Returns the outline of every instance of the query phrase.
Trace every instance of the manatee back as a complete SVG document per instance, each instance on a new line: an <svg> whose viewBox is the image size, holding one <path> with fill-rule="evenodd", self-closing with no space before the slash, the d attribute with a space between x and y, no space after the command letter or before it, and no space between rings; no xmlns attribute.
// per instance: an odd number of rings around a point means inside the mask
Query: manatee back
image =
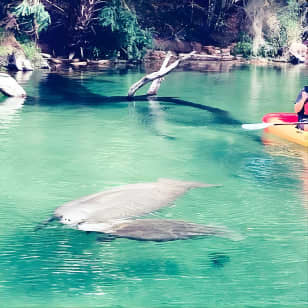
<svg viewBox="0 0 308 308"><path fill-rule="evenodd" d="M217 227L198 224L177 220L151 219L139 219L135 220L130 220L114 225L108 230L105 229L103 232L120 237L138 240L149 241L169 241L192 238L192 237L211 236L216 236L226 238L233 240L240 240L244 238L236 233L224 227Z"/></svg>

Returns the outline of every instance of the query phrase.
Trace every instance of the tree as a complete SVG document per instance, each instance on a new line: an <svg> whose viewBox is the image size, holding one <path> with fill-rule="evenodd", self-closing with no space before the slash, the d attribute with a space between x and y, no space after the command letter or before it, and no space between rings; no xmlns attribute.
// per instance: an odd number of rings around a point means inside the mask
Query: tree
<svg viewBox="0 0 308 308"><path fill-rule="evenodd" d="M115 44L116 51L123 54L127 59L141 59L145 53L146 47L150 47L152 43L152 36L149 30L143 30L138 23L137 16L130 10L125 2L124 3L119 0L111 0L102 10L100 14L100 25L108 31L112 32L113 39L116 43Z"/></svg>
<svg viewBox="0 0 308 308"><path fill-rule="evenodd" d="M39 38L39 33L43 30L47 28L51 22L49 13L45 9L44 5L42 4L40 0L24 0L14 8L13 13L16 17L17 21L17 30L22 33L25 33L36 40Z"/></svg>

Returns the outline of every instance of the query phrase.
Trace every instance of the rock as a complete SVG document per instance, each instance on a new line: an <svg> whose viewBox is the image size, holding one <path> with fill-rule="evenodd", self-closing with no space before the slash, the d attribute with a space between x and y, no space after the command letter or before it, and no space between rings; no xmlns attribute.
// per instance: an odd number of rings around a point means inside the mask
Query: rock
<svg viewBox="0 0 308 308"><path fill-rule="evenodd" d="M23 69L23 63L22 56L17 56L13 53L8 56L8 68L20 71L24 70Z"/></svg>
<svg viewBox="0 0 308 308"><path fill-rule="evenodd" d="M15 97L26 97L26 93L22 87L16 82L16 80L9 75L4 73L0 73L0 91L4 94L8 96Z"/></svg>
<svg viewBox="0 0 308 308"><path fill-rule="evenodd" d="M23 70L26 71L33 71L33 67L31 63L28 59L24 59L23 62Z"/></svg>
<svg viewBox="0 0 308 308"><path fill-rule="evenodd" d="M288 61L288 59L284 57L277 57L279 58L275 58L271 59L272 62L283 63L287 63Z"/></svg>
<svg viewBox="0 0 308 308"><path fill-rule="evenodd" d="M78 58L73 58L75 59L63 59L63 61L67 61L69 63L76 62L80 62L82 61Z"/></svg>
<svg viewBox="0 0 308 308"><path fill-rule="evenodd" d="M22 71L32 71L33 69L33 67L30 61L27 59L26 58L24 54L20 52L14 52L8 56L8 68L13 70Z"/></svg>
<svg viewBox="0 0 308 308"><path fill-rule="evenodd" d="M90 65L106 66L110 65L111 63L111 61L109 60L87 60L87 63Z"/></svg>
<svg viewBox="0 0 308 308"><path fill-rule="evenodd" d="M50 67L48 63L46 58L42 58L42 60L40 62L40 68L43 69L50 69Z"/></svg>
<svg viewBox="0 0 308 308"><path fill-rule="evenodd" d="M307 46L304 45L304 44L296 42L293 42L289 48L289 52L292 53L290 54L297 58L299 62L305 62L306 54L307 50Z"/></svg>
<svg viewBox="0 0 308 308"><path fill-rule="evenodd" d="M41 53L42 58L46 59L50 59L52 56L49 54L45 53Z"/></svg>
<svg viewBox="0 0 308 308"><path fill-rule="evenodd" d="M203 51L210 55L214 55L215 53L215 47L213 46L203 46Z"/></svg>
<svg viewBox="0 0 308 308"><path fill-rule="evenodd" d="M230 55L230 48L222 48L221 50L222 54L226 54Z"/></svg>
<svg viewBox="0 0 308 308"><path fill-rule="evenodd" d="M197 42L193 42L191 43L192 49L199 53L200 52L202 51L202 44Z"/></svg>
<svg viewBox="0 0 308 308"><path fill-rule="evenodd" d="M230 55L223 55L221 59L223 61L231 61L235 59L234 56Z"/></svg>
<svg viewBox="0 0 308 308"><path fill-rule="evenodd" d="M193 49L190 42L182 40L169 40L155 39L154 42L155 49L156 48L160 50L165 50L169 51L170 50L179 53L187 53L192 51Z"/></svg>
<svg viewBox="0 0 308 308"><path fill-rule="evenodd" d="M200 54L194 54L191 58L190 60L199 61L219 61L223 58L220 55L216 56L216 55Z"/></svg>
<svg viewBox="0 0 308 308"><path fill-rule="evenodd" d="M71 62L70 65L74 67L85 66L87 66L89 64L85 61L81 62Z"/></svg>
<svg viewBox="0 0 308 308"><path fill-rule="evenodd" d="M64 62L62 60L55 58L49 58L48 60L53 63L56 64L61 64Z"/></svg>

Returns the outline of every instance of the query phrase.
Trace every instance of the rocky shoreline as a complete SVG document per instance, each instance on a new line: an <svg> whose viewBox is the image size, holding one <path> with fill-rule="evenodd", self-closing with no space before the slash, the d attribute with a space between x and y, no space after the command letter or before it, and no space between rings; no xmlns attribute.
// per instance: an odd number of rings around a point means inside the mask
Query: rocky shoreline
<svg viewBox="0 0 308 308"><path fill-rule="evenodd" d="M223 48L212 46L203 46L199 43L193 42L185 42L181 41L177 42L170 41L169 43L159 41L155 43L156 49L152 50L148 50L142 62L146 67L150 67L154 62L158 65L166 58L167 50L173 50L171 61L187 52L195 51L195 54L187 61L181 64L182 67L193 69L197 69L211 62L230 62L253 63L259 62L264 63L280 62L285 63L289 60L284 58L278 59L263 59L253 58L248 60L241 55L235 55L234 52L235 43ZM60 70L67 67L74 68L72 69L101 67L105 68L112 67L116 65L120 65L132 67L141 62L115 59L114 60L104 59L95 60L70 58L54 57L46 53L41 53L36 57L35 61L29 61L21 49L15 46L11 53L0 57L0 67L5 68L6 71L26 71L36 69L47 69L53 71Z"/></svg>

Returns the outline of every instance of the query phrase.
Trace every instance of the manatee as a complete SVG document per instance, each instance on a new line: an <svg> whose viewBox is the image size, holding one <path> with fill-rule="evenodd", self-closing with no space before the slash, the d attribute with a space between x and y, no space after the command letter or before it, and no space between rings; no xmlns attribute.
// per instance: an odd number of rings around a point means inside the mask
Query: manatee
<svg viewBox="0 0 308 308"><path fill-rule="evenodd" d="M61 223L82 229L80 225L84 224L96 226L101 224L103 228L106 223L108 226L119 220L128 219L134 217L139 217L158 210L169 205L180 196L190 189L200 187L205 187L218 186L220 185L207 184L196 182L189 182L167 179L159 179L158 182L130 184L117 187L90 195L81 198L64 204L56 209L54 213L54 218L58 219ZM95 230L87 230L90 231L97 231Z"/></svg>
<svg viewBox="0 0 308 308"><path fill-rule="evenodd" d="M117 237L145 241L155 241L160 242L186 239L194 237L215 236L229 239L236 241L243 239L241 235L234 232L224 227L205 225L198 224L177 220L155 219L138 219L134 220L130 220L104 228L101 232L98 228L96 231L105 233L105 234ZM86 230L85 226L83 230Z"/></svg>
<svg viewBox="0 0 308 308"><path fill-rule="evenodd" d="M131 219L151 213L169 205L188 190L193 188L219 186L214 184L208 184L167 179L159 179L157 182L130 184L117 187L90 195L81 198L64 204L57 208L54 212L54 216L44 224L58 219L61 223L83 231L92 231L104 234L103 240L112 240L118 237L146 241L170 241L195 237L208 236L216 236L226 238L233 240L241 240L242 236L224 227L209 226L177 220L155 219Z"/></svg>

